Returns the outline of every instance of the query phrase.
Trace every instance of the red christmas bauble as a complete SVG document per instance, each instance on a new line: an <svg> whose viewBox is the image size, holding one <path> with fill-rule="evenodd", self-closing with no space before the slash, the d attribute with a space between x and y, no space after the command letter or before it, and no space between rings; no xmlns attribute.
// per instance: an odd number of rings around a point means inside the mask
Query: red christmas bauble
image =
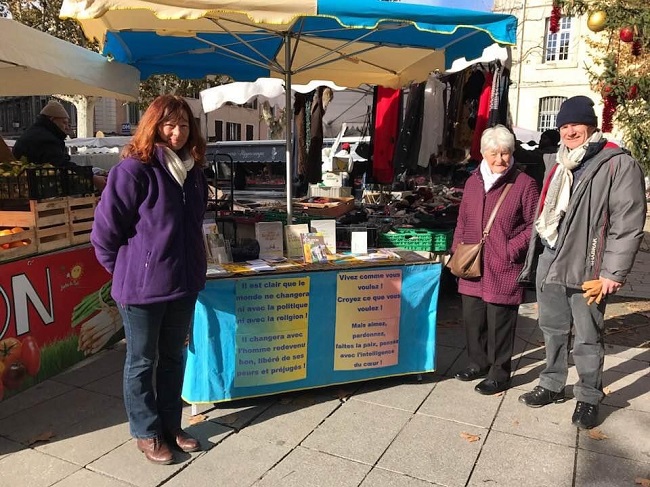
<svg viewBox="0 0 650 487"><path fill-rule="evenodd" d="M621 41L628 43L632 42L634 39L634 30L632 27L626 26L620 30L619 35Z"/></svg>
<svg viewBox="0 0 650 487"><path fill-rule="evenodd" d="M639 91L638 85L635 84L630 86L628 90L627 95L628 100L632 100L636 98L638 95L638 89Z"/></svg>

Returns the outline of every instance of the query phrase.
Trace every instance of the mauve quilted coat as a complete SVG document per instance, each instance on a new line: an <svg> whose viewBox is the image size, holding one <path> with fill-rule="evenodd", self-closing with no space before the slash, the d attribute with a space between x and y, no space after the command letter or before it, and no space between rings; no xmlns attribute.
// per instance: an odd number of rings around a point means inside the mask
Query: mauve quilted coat
<svg viewBox="0 0 650 487"><path fill-rule="evenodd" d="M483 229L506 184L514 179L514 183L498 211L490 232L483 249L483 270L481 278L473 280L459 279L458 288L459 293L480 298L489 303L509 305L519 305L523 300L523 288L516 282L524 263L539 195L538 187L534 179L524 173L516 171L512 165L505 174L499 178L486 194L483 179L478 169L471 174L466 183L461 203L451 251L453 252L459 243L477 243L481 238Z"/></svg>

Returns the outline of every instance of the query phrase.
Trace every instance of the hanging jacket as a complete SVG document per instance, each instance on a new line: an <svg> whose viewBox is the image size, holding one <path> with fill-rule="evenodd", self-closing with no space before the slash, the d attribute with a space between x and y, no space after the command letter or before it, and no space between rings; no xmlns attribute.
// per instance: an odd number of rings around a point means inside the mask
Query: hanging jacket
<svg viewBox="0 0 650 487"><path fill-rule="evenodd" d="M116 302L123 304L141 305L174 300L198 293L205 286L207 266L202 227L207 201L207 183L202 170L197 164L189 171L182 187L169 173L163 161L163 150L158 146L152 164L145 164L133 158L124 159L109 172L108 181L96 210L91 235L91 239L98 261L113 276L112 295Z"/></svg>

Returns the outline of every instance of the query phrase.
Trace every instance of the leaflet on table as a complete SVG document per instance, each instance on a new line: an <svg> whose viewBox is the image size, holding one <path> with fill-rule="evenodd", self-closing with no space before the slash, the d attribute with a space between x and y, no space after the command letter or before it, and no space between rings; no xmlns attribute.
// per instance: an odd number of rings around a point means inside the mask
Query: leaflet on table
<svg viewBox="0 0 650 487"><path fill-rule="evenodd" d="M312 233L322 234L324 242L330 254L336 254L336 220L332 219L328 219L326 220L311 220L310 225Z"/></svg>
<svg viewBox="0 0 650 487"><path fill-rule="evenodd" d="M328 257L332 256L325 244L323 235L319 233L308 233L306 234L301 234L301 238L303 247L303 256L305 263L328 263Z"/></svg>
<svg viewBox="0 0 650 487"><path fill-rule="evenodd" d="M289 259L303 258L303 252L301 234L309 233L309 228L307 224L285 225L286 253Z"/></svg>
<svg viewBox="0 0 650 487"><path fill-rule="evenodd" d="M283 242L283 223L278 221L272 222L259 222L255 223L255 239L259 242L260 248L259 256L261 259L270 258L278 258L283 257L284 253Z"/></svg>

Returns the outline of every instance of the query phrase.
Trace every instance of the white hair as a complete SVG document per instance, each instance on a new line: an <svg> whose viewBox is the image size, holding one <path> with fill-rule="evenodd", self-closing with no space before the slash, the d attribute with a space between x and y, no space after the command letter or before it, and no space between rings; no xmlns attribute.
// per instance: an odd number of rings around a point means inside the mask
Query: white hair
<svg viewBox="0 0 650 487"><path fill-rule="evenodd" d="M511 154L515 148L515 139L513 134L504 125L496 125L496 126L486 129L481 136L480 145L480 150L482 155L489 150L496 150L507 149Z"/></svg>

